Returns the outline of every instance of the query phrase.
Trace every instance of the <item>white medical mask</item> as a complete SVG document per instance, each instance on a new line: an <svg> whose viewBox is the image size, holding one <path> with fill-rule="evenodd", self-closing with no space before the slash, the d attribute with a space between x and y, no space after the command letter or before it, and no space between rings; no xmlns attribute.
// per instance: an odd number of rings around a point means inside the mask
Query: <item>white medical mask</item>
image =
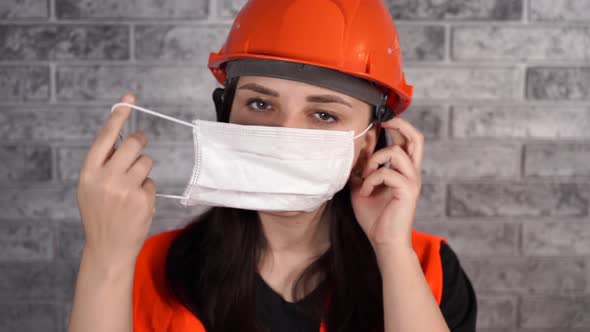
<svg viewBox="0 0 590 332"><path fill-rule="evenodd" d="M245 125L206 121L195 119L190 123L128 103L117 103L112 107L111 112L117 107L125 106L184 125L191 127L193 132L194 156L192 175L182 195L155 194L157 196L178 199L183 206L205 205L230 207L250 210L271 211L314 211L344 187L349 178L354 156L354 140L364 135L372 127L372 123L360 135L354 136L354 131L340 131Z"/></svg>

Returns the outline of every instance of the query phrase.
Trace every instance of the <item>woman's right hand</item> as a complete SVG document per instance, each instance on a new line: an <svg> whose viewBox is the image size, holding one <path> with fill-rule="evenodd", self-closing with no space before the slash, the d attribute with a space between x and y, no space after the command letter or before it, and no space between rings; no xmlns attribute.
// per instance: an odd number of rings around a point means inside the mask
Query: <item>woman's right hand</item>
<svg viewBox="0 0 590 332"><path fill-rule="evenodd" d="M116 140L131 112L131 108L122 106L115 109L99 132L95 141L91 146L81 169L78 182L77 199L85 234L84 252L104 268L133 264L149 232L155 209L155 193L156 189L154 181L148 177L153 165L152 159L145 155L139 155L140 151L147 143L147 135L142 131L135 132L123 140L119 147L115 149ZM121 102L134 103L134 95L127 94L121 98Z"/></svg>

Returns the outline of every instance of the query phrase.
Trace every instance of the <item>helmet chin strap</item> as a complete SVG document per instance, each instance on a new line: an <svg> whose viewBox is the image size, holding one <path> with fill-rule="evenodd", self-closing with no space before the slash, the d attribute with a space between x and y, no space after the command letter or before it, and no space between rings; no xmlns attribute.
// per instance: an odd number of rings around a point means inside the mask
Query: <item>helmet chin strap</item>
<svg viewBox="0 0 590 332"><path fill-rule="evenodd" d="M223 95L224 97L225 89L223 88L217 88L213 91L212 96L215 106L216 113L218 121L222 120L221 119L222 112L224 108L224 100Z"/></svg>
<svg viewBox="0 0 590 332"><path fill-rule="evenodd" d="M376 107L375 111L375 115L379 123L387 122L388 121L395 117L395 113L386 103L388 98L388 94L384 94L380 105Z"/></svg>

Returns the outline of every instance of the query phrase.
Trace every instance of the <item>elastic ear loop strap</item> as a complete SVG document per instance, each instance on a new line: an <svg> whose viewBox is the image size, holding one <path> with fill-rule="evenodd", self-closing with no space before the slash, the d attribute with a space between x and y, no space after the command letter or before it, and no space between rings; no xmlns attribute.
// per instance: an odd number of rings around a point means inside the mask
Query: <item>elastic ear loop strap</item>
<svg viewBox="0 0 590 332"><path fill-rule="evenodd" d="M357 135L353 137L353 141L354 140L362 136L368 132L373 126L374 122L371 122L371 123L364 131Z"/></svg>

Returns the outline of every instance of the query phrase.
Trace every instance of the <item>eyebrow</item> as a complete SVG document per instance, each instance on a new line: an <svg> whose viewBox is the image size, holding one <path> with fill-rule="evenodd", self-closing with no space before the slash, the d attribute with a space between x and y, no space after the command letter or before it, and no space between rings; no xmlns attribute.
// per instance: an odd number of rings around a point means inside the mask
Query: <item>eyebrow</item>
<svg viewBox="0 0 590 332"><path fill-rule="evenodd" d="M352 105L340 97L335 95L311 95L306 98L306 101L310 102L319 103L338 103L343 104L351 108L352 108ZM239 89L251 90L262 94L274 97L278 97L281 95L276 91L271 89L255 83L248 83L243 85L238 88Z"/></svg>
<svg viewBox="0 0 590 332"><path fill-rule="evenodd" d="M344 100L338 96L332 95L311 95L313 96L308 96L306 100L309 102L322 103L340 103L352 108L352 105Z"/></svg>
<svg viewBox="0 0 590 332"><path fill-rule="evenodd" d="M279 93L274 90L270 89L258 84L254 83L248 83L244 85L243 85L237 89L242 89L251 90L262 94L271 96L276 97L280 97Z"/></svg>

